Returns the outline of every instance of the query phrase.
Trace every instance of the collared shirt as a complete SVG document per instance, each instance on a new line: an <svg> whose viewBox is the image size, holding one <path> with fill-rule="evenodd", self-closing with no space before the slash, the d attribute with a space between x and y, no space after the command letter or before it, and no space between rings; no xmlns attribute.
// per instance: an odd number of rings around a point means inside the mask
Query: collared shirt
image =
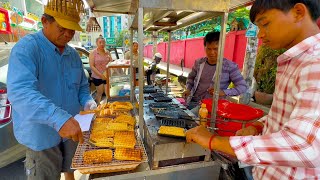
<svg viewBox="0 0 320 180"><path fill-rule="evenodd" d="M228 96L236 96L246 92L247 88L247 85L236 63L233 62L226 59L223 59L222 70L220 84L220 89L224 91L224 93ZM204 92L208 90L202 88L206 88L209 86L199 86L200 83L204 83L201 80L202 75L206 76L210 76L208 84L206 84L213 88L213 74L215 74L215 66L212 68L204 68L205 66L206 61L208 60L207 57L197 59L193 67L191 72L189 73L187 83L187 89L191 90L191 96L195 96L197 93L197 91ZM234 88L227 89L232 81L235 86ZM195 99L201 100L202 97L193 97L193 101ZM208 92L204 97L211 97ZM205 72L205 70L209 70L211 72Z"/></svg>
<svg viewBox="0 0 320 180"><path fill-rule="evenodd" d="M12 105L13 111L12 111L14 134L18 142L34 150L38 151L50 148L58 144L62 140L58 132L65 122L71 117L79 113L81 106L84 106L87 101L92 100L89 90L88 82L84 72L82 63L77 51L67 45L66 46L62 55L58 48L45 37L41 30L37 33L28 35L21 39L13 48L10 55L7 81L8 97Z"/></svg>
<svg viewBox="0 0 320 180"><path fill-rule="evenodd" d="M250 164L255 166L253 173L255 179L320 179L320 80L320 33L304 40L288 50L277 59L278 65L275 90L273 101L269 114L261 119L265 126L261 136L236 136L230 138L230 143L240 161Z"/></svg>

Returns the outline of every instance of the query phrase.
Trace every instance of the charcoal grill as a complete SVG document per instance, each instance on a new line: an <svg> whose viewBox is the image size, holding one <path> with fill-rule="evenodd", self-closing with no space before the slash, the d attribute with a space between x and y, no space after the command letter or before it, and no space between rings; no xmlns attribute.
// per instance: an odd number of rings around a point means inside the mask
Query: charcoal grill
<svg viewBox="0 0 320 180"><path fill-rule="evenodd" d="M158 135L158 131L161 125L161 124L181 126L187 127L195 127L197 122L193 121L197 118L188 110L184 110L180 108L168 108L171 110L176 110L169 114L172 115L169 117L166 110L159 110L160 114L168 116L157 119L157 118L152 109L152 107L167 107L173 104L177 107L181 105L177 100L173 99L172 103L156 103L152 100L148 101L145 101L146 106L144 108L144 116L143 135L150 162L149 161L151 169L157 169L163 167L189 163L196 162L210 161L210 151L203 148L199 145L194 143L186 143L186 140L181 138L166 137ZM182 120L179 116L179 111L181 115L188 116L191 120ZM175 124L167 124L170 123L175 123L165 119L172 119L180 121Z"/></svg>

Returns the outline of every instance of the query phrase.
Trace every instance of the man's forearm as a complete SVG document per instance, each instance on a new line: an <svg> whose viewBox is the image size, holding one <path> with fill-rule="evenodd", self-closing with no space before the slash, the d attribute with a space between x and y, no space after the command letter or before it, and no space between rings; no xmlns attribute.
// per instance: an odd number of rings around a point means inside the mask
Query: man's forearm
<svg viewBox="0 0 320 180"><path fill-rule="evenodd" d="M211 146L212 150L213 150L219 151L233 156L237 156L236 155L234 151L229 142L229 137L225 137L217 136L215 137L214 137L210 143L211 143Z"/></svg>

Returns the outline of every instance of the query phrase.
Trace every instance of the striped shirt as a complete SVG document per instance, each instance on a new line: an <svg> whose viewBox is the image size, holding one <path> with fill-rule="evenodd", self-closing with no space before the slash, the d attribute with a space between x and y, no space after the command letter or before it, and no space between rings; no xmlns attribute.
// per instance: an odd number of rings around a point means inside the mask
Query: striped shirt
<svg viewBox="0 0 320 180"><path fill-rule="evenodd" d="M277 59L278 67L276 78L276 86L272 105L269 114L261 119L265 125L261 136L236 136L230 138L230 143L236 154L239 160L248 164L255 165L253 172L254 179L320 179L320 75L320 33L306 39L288 50Z"/></svg>

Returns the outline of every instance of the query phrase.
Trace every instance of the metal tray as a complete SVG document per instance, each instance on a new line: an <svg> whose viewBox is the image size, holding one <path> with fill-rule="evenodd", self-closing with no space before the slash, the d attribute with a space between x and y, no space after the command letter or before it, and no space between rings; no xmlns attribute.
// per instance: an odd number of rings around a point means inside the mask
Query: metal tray
<svg viewBox="0 0 320 180"><path fill-rule="evenodd" d="M88 174L91 173L104 173L115 172L131 170L135 168L140 164L144 162L148 162L148 159L145 148L138 133L136 133L137 143L135 147L135 149L141 149L142 159L141 161L122 161L113 159L112 162L106 163L88 164L84 164L83 161L83 154L85 151L99 149L109 149L107 148L100 148L91 146L88 141L89 141L89 132L83 132L84 140L85 140L83 144L78 144L75 154L72 160L72 163L71 168L73 169L77 169L82 173Z"/></svg>

